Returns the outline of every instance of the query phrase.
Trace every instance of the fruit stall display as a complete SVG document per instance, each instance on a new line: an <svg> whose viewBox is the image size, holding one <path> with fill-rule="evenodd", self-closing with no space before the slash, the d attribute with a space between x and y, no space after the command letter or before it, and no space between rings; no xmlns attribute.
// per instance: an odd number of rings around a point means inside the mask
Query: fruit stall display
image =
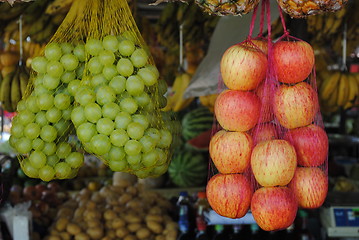
<svg viewBox="0 0 359 240"><path fill-rule="evenodd" d="M177 208L152 190L144 192L144 188L158 187L175 195L182 189L206 190L210 205L218 214L231 218L241 218L251 209L253 216L260 227L266 231L285 229L294 222L298 208L315 209L323 205L327 190L341 192L357 191L357 168L351 169L349 175L340 173L332 179L328 159L328 139L322 120L327 120L335 114L354 112L358 105L359 76L343 69L341 56L342 52L343 25L346 26L348 56L358 44L357 23L352 13L359 5L353 1L276 1L284 13L283 21L304 20L309 36L308 43L289 35L280 20L268 25L273 31L230 47L224 54L221 61L221 81L217 93L184 99L183 94L189 86L199 64L204 57L212 34L221 16L250 14L270 1L223 1L217 2L202 0L169 2L160 0L153 3L163 7L156 20L150 23L136 12L136 1L128 1L125 13L121 9L114 15L121 1L104 1L106 8L95 0L85 0L96 6L92 11L73 0L38 0L34 1L10 1L0 4L0 96L1 105L6 114L13 113L9 143L19 155L19 171L14 176L9 198L13 206L30 200L35 228L32 239L56 240L61 239L177 239L178 228L171 212ZM113 172L128 172L137 176L135 180L111 180ZM286 35L279 41L268 44L267 34L272 34L273 39ZM101 32L94 31L116 20ZM276 78L276 83L267 80L268 76ZM95 21L83 20L96 15ZM278 219L282 220L271 225L271 219ZM121 19L130 16L131 22ZM97 161L85 161L93 157Z"/></svg>

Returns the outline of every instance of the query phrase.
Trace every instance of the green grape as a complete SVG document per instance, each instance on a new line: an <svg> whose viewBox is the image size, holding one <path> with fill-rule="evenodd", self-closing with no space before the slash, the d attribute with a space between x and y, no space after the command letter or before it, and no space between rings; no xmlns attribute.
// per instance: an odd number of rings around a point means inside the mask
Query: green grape
<svg viewBox="0 0 359 240"><path fill-rule="evenodd" d="M168 90L168 86L166 82L166 81L161 79L160 81L159 79L158 86L158 91L159 95L162 95L166 94L167 90Z"/></svg>
<svg viewBox="0 0 359 240"><path fill-rule="evenodd" d="M59 109L62 110L64 110L70 107L71 101L71 100L70 96L64 93L58 93L54 98L54 106Z"/></svg>
<svg viewBox="0 0 359 240"><path fill-rule="evenodd" d="M155 105L153 101L150 101L143 109L148 112L153 112L155 109Z"/></svg>
<svg viewBox="0 0 359 240"><path fill-rule="evenodd" d="M97 134L96 126L94 124L87 122L81 124L77 127L76 132L78 137L81 142L89 142L94 135Z"/></svg>
<svg viewBox="0 0 359 240"><path fill-rule="evenodd" d="M60 160L60 159L56 154L52 154L54 155L47 156L47 165L54 167Z"/></svg>
<svg viewBox="0 0 359 240"><path fill-rule="evenodd" d="M35 72L40 73L46 73L47 62L48 62L46 58L42 56L38 56L34 58L33 59L31 62L31 67Z"/></svg>
<svg viewBox="0 0 359 240"><path fill-rule="evenodd" d="M161 136L160 140L157 144L158 147L162 148L166 148L170 146L172 142L172 135L170 131L163 129L161 129L160 132Z"/></svg>
<svg viewBox="0 0 359 240"><path fill-rule="evenodd" d="M142 156L141 154L136 154L138 155L128 155L126 158L126 159L128 163L128 164L133 165L137 165L141 162Z"/></svg>
<svg viewBox="0 0 359 240"><path fill-rule="evenodd" d="M159 158L158 156L158 160L157 165L161 165L165 163L167 163L168 157L167 159L167 154L161 149L159 148L154 149L157 151Z"/></svg>
<svg viewBox="0 0 359 240"><path fill-rule="evenodd" d="M87 86L80 86L78 90L75 95L75 101L79 103L80 105L85 106L90 103L94 103L96 99L96 94L93 89Z"/></svg>
<svg viewBox="0 0 359 240"><path fill-rule="evenodd" d="M152 71L146 67L138 70L137 74L142 78L145 85L148 86L152 86L158 82L158 79L154 72Z"/></svg>
<svg viewBox="0 0 359 240"><path fill-rule="evenodd" d="M87 121L86 119L84 107L82 106L77 106L73 108L71 115L71 120L74 125L77 126Z"/></svg>
<svg viewBox="0 0 359 240"><path fill-rule="evenodd" d="M53 179L55 175L55 171L53 167L49 165L45 165L45 166L40 169L39 168L38 174L41 180L47 182L53 180Z"/></svg>
<svg viewBox="0 0 359 240"><path fill-rule="evenodd" d="M118 35L118 39L121 41L126 39L131 41L135 43L136 41L136 37L135 39L134 33L133 33L130 31L124 31L119 37Z"/></svg>
<svg viewBox="0 0 359 240"><path fill-rule="evenodd" d="M62 50L59 44L57 43L52 42L52 43L47 44L45 48L44 53L45 57L49 60L55 60L55 61L59 60L62 55Z"/></svg>
<svg viewBox="0 0 359 240"><path fill-rule="evenodd" d="M112 52L116 52L118 48L119 43L116 37L117 36L110 35L108 35L104 37L102 42L103 48L107 50Z"/></svg>
<svg viewBox="0 0 359 240"><path fill-rule="evenodd" d="M100 156L106 154L111 149L111 145L109 137L103 134L98 134L94 136L93 136L90 142L90 148L93 153L98 155Z"/></svg>
<svg viewBox="0 0 359 240"><path fill-rule="evenodd" d="M115 124L111 119L107 118L101 118L97 121L96 126L97 132L108 136L111 134L115 127Z"/></svg>
<svg viewBox="0 0 359 240"><path fill-rule="evenodd" d="M60 79L62 81L60 82L66 83L67 83L67 84L76 79L76 72L74 71L67 71L63 73Z"/></svg>
<svg viewBox="0 0 359 240"><path fill-rule="evenodd" d="M156 142L154 138L153 140L150 136L146 135L142 137L139 141L141 143L142 147L142 152L145 153L149 152L155 148L156 144Z"/></svg>
<svg viewBox="0 0 359 240"><path fill-rule="evenodd" d="M16 150L16 144L19 138L17 138L12 135L10 135L9 139L8 142L9 140L9 145Z"/></svg>
<svg viewBox="0 0 359 240"><path fill-rule="evenodd" d="M60 82L60 78L51 76L52 75L46 74L45 74L43 78L43 85L46 89L50 90L54 90L55 89L59 86Z"/></svg>
<svg viewBox="0 0 359 240"><path fill-rule="evenodd" d="M51 156L51 155L55 154L55 153L57 149L57 147L55 143L53 142L45 142L44 146L42 150L42 152L46 154L47 156Z"/></svg>
<svg viewBox="0 0 359 240"><path fill-rule="evenodd" d="M159 158L158 152L155 150L153 150L143 154L142 157L142 164L146 167L151 167L155 165L156 165L157 162Z"/></svg>
<svg viewBox="0 0 359 240"><path fill-rule="evenodd" d="M135 49L135 45L133 41L125 39L121 41L118 46L118 50L121 55L125 56L129 56L133 53Z"/></svg>
<svg viewBox="0 0 359 240"><path fill-rule="evenodd" d="M47 68L46 73L52 77L55 78L61 78L62 75L64 71L63 65L58 61L49 61L47 64Z"/></svg>
<svg viewBox="0 0 359 240"><path fill-rule="evenodd" d="M67 87L69 93L73 96L75 96L78 90L81 85L81 81L79 80L73 80L70 82L69 83Z"/></svg>
<svg viewBox="0 0 359 240"><path fill-rule="evenodd" d="M160 109L161 107L161 109L165 107L167 104L167 98L163 96L159 96L158 99L158 104Z"/></svg>
<svg viewBox="0 0 359 240"><path fill-rule="evenodd" d="M31 165L31 164L28 159L24 159L21 164L22 165L22 169L25 174L26 175L31 178L38 178L38 169L37 169Z"/></svg>
<svg viewBox="0 0 359 240"><path fill-rule="evenodd" d="M96 101L101 105L103 105L107 103L114 102L116 99L116 94L112 88L108 86L104 85L105 86L101 86L97 89L96 96Z"/></svg>
<svg viewBox="0 0 359 240"><path fill-rule="evenodd" d="M62 110L62 118L65 120L71 120L71 114L73 109L72 106L70 106L66 109Z"/></svg>
<svg viewBox="0 0 359 240"><path fill-rule="evenodd" d="M48 94L53 92L44 87L44 86L41 82L41 84L35 86L35 87L32 93L34 96L38 96L44 94L44 93Z"/></svg>
<svg viewBox="0 0 359 240"><path fill-rule="evenodd" d="M145 68L151 70L155 75L157 79L160 77L160 74L156 66L151 64L147 64L146 66L145 64Z"/></svg>
<svg viewBox="0 0 359 240"><path fill-rule="evenodd" d="M37 106L38 106L40 110L48 110L53 106L54 102L54 96L52 94L48 93L44 93L42 94L37 96Z"/></svg>
<svg viewBox="0 0 359 240"><path fill-rule="evenodd" d="M66 142L60 142L57 146L56 154L60 159L64 159L71 153L72 149L70 144Z"/></svg>
<svg viewBox="0 0 359 240"><path fill-rule="evenodd" d="M35 117L35 122L40 126L42 127L49 124L49 122L46 117L46 113L43 111L41 111L37 113Z"/></svg>
<svg viewBox="0 0 359 240"><path fill-rule="evenodd" d="M85 48L86 52L93 56L97 56L103 49L102 42L100 40L96 39L88 39L86 43L85 44Z"/></svg>
<svg viewBox="0 0 359 240"><path fill-rule="evenodd" d="M122 76L114 76L109 83L109 86L113 89L116 94L120 94L124 92L126 88L126 78Z"/></svg>
<svg viewBox="0 0 359 240"><path fill-rule="evenodd" d="M51 123L55 123L59 121L62 117L62 111L55 107L53 107L49 109L46 113L46 119Z"/></svg>
<svg viewBox="0 0 359 240"><path fill-rule="evenodd" d="M117 115L120 111L120 109L119 105L113 102L111 102L104 104L102 107L102 113L103 117L111 119L111 120L115 120L115 119Z"/></svg>
<svg viewBox="0 0 359 240"><path fill-rule="evenodd" d="M25 137L21 137L23 138L18 138L18 139L15 143L15 149L16 149L18 153L22 154L26 154L30 152L32 149L32 140Z"/></svg>
<svg viewBox="0 0 359 240"><path fill-rule="evenodd" d="M144 130L148 128L149 126L149 120L147 116L142 114L136 114L132 115L132 117L133 121L139 123L143 126Z"/></svg>
<svg viewBox="0 0 359 240"><path fill-rule="evenodd" d="M142 148L142 146L140 142L136 140L132 140L132 139L128 141L127 141L125 145L124 144L124 149L127 155L136 155L140 153Z"/></svg>
<svg viewBox="0 0 359 240"><path fill-rule="evenodd" d="M138 178L143 179L148 177L152 169L140 169L142 170L137 170L135 173L135 174Z"/></svg>
<svg viewBox="0 0 359 240"><path fill-rule="evenodd" d="M151 175L155 177L158 176L163 175L166 171L167 173L168 168L168 164L164 164L157 166L152 169L151 174Z"/></svg>
<svg viewBox="0 0 359 240"><path fill-rule="evenodd" d="M128 166L127 167L127 162L125 161L114 161L114 160L109 162L109 167L112 171L116 171L120 172L126 170Z"/></svg>
<svg viewBox="0 0 359 240"><path fill-rule="evenodd" d="M130 114L134 114L137 111L138 107L137 103L133 98L129 97L127 98L125 98L120 101L120 108L121 110Z"/></svg>
<svg viewBox="0 0 359 240"><path fill-rule="evenodd" d="M82 79L83 75L84 75L85 65L84 63L80 63L77 69L75 70L77 78L80 79Z"/></svg>
<svg viewBox="0 0 359 240"><path fill-rule="evenodd" d="M126 154L123 148L124 147L120 147L112 146L108 154L108 158L109 162L114 161L120 161L124 160L124 159L126 156Z"/></svg>
<svg viewBox="0 0 359 240"><path fill-rule="evenodd" d="M138 106L143 107L147 106L151 101L150 97L149 96L146 92L142 92L139 96L134 96L134 98L136 101L138 105Z"/></svg>
<svg viewBox="0 0 359 240"><path fill-rule="evenodd" d="M40 137L46 142L53 142L57 137L57 132L56 128L50 125L47 125L43 126L40 132Z"/></svg>
<svg viewBox="0 0 359 240"><path fill-rule="evenodd" d="M81 87L85 86L86 87L91 87L91 83L92 77L91 75L85 75L87 76L83 76L81 83L83 85L79 87Z"/></svg>
<svg viewBox="0 0 359 240"><path fill-rule="evenodd" d="M127 92L133 96L138 96L143 93L144 89L144 83L142 79L138 76L137 75L133 75L129 77L128 78L126 82L126 88Z"/></svg>
<svg viewBox="0 0 359 240"><path fill-rule="evenodd" d="M126 58L122 58L120 59L119 59L116 66L118 73L125 77L128 77L132 75L134 71L134 67L130 59Z"/></svg>
<svg viewBox="0 0 359 240"><path fill-rule="evenodd" d="M80 62L84 62L86 59L85 46L82 44L77 44L75 48L73 50L73 54L77 57Z"/></svg>
<svg viewBox="0 0 359 240"><path fill-rule="evenodd" d="M68 179L72 179L76 177L78 173L78 168L71 168L70 175L69 173Z"/></svg>
<svg viewBox="0 0 359 240"><path fill-rule="evenodd" d="M39 74L34 78L33 83L34 87L42 86L43 82L43 79L46 74L46 73L44 74Z"/></svg>
<svg viewBox="0 0 359 240"><path fill-rule="evenodd" d="M63 54L67 54L71 53L74 49L74 48L71 43L65 42L63 43L61 43L60 46L63 53Z"/></svg>
<svg viewBox="0 0 359 240"><path fill-rule="evenodd" d="M67 130L71 129L70 128L70 124L69 122L64 120L65 119L61 119L53 125L57 131L60 135L63 135L67 133Z"/></svg>
<svg viewBox="0 0 359 240"><path fill-rule="evenodd" d="M95 87L99 86L103 85L107 83L107 81L103 74L98 74L94 76L93 76L91 80L91 85L93 88L97 88Z"/></svg>
<svg viewBox="0 0 359 240"><path fill-rule="evenodd" d="M17 111L19 112L25 110L27 107L27 101L23 100L20 100L17 105Z"/></svg>
<svg viewBox="0 0 359 240"><path fill-rule="evenodd" d="M36 151L36 150L32 152L29 157L29 161L32 166L37 169L39 169L46 165L47 159L45 154L41 151Z"/></svg>
<svg viewBox="0 0 359 240"><path fill-rule="evenodd" d="M55 176L59 179L64 179L69 177L71 173L71 168L69 164L65 162L58 162L55 166L54 168L56 173L55 172Z"/></svg>
<svg viewBox="0 0 359 240"><path fill-rule="evenodd" d="M73 168L80 168L84 163L84 158L83 154L82 154L78 152L72 152L66 157L65 162L66 162Z"/></svg>
<svg viewBox="0 0 359 240"><path fill-rule="evenodd" d="M21 123L22 125L26 125L34 121L35 119L35 114L26 109L25 110L19 113L18 114L18 118L17 116L19 123Z"/></svg>
<svg viewBox="0 0 359 240"><path fill-rule="evenodd" d="M115 120L115 128L118 129L127 129L128 124L133 121L130 114L126 112L119 112L116 117Z"/></svg>
<svg viewBox="0 0 359 240"><path fill-rule="evenodd" d="M129 137L127 133L124 129L115 129L110 135L110 139L111 143L115 146L120 147L124 146L125 144L129 139Z"/></svg>
<svg viewBox="0 0 359 240"><path fill-rule="evenodd" d="M161 135L160 131L158 129L154 128L149 128L147 129L146 129L144 134L151 137L154 140L157 145L159 141L160 141Z"/></svg>
<svg viewBox="0 0 359 240"><path fill-rule="evenodd" d="M104 66L109 66L113 64L115 60L115 56L113 52L109 50L104 50L100 52L98 58L99 56L100 63Z"/></svg>
<svg viewBox="0 0 359 240"><path fill-rule="evenodd" d="M95 123L101 118L102 114L102 110L100 106L98 104L94 103L89 103L91 104L86 105L84 109L84 114L86 119L91 122L94 123Z"/></svg>
<svg viewBox="0 0 359 240"><path fill-rule="evenodd" d="M62 63L63 67L66 71L71 71L75 70L78 66L79 65L79 61L76 56L70 53L67 53L61 57L60 62Z"/></svg>
<svg viewBox="0 0 359 240"><path fill-rule="evenodd" d="M136 122L132 122L128 124L127 128L127 132L130 138L137 140L139 140L144 134L145 129L144 128L140 123Z"/></svg>
<svg viewBox="0 0 359 240"><path fill-rule="evenodd" d="M40 109L37 104L37 96L33 95L31 95L26 99L25 106L26 104L25 108L26 108L31 111L31 112L36 113L40 111ZM19 107L19 105L20 101L18 104L18 109ZM21 109L20 111L22 111ZM19 112L19 109L18 110Z"/></svg>
<svg viewBox="0 0 359 240"><path fill-rule="evenodd" d="M145 50L141 48L138 48L132 53L130 58L133 65L134 66L138 68L145 66L148 60L148 56Z"/></svg>
<svg viewBox="0 0 359 240"><path fill-rule="evenodd" d="M101 62L100 61L99 57L93 57L88 61L87 65L88 69L90 72L90 73L94 75L99 74L102 72L103 68L103 66Z"/></svg>
<svg viewBox="0 0 359 240"><path fill-rule="evenodd" d="M107 66L104 66L102 73L104 77L108 80L110 80L116 76L118 75L117 69L115 65L111 65Z"/></svg>
<svg viewBox="0 0 359 240"><path fill-rule="evenodd" d="M21 123L15 124L13 123L11 128L10 130L10 134L15 137L18 138L23 137L24 135L24 129L25 129L24 125L20 124Z"/></svg>
<svg viewBox="0 0 359 240"><path fill-rule="evenodd" d="M136 164L128 166L130 167L132 171L138 171L143 169L144 167L140 162L140 164Z"/></svg>
<svg viewBox="0 0 359 240"><path fill-rule="evenodd" d="M24 131L24 133L25 137L26 137L32 140L36 138L40 135L40 126L36 123L29 123L29 124L25 126Z"/></svg>
<svg viewBox="0 0 359 240"><path fill-rule="evenodd" d="M40 138L36 138L32 140L32 148L35 150L41 151L44 147L45 146L45 142Z"/></svg>

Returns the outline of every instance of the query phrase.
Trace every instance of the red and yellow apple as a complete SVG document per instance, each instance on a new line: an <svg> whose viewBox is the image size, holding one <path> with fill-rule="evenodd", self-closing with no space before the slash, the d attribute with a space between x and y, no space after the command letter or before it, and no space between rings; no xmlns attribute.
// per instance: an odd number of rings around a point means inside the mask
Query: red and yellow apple
<svg viewBox="0 0 359 240"><path fill-rule="evenodd" d="M296 216L298 205L297 201L294 194L290 188L286 187L262 187L255 191L252 198L251 203L251 211L253 216L259 227L266 231L272 231L284 229L290 226L294 221Z"/></svg>
<svg viewBox="0 0 359 240"><path fill-rule="evenodd" d="M256 39L252 39L251 42L256 46L254 47L259 48L266 56L268 53L268 41L266 40Z"/></svg>
<svg viewBox="0 0 359 240"><path fill-rule="evenodd" d="M303 82L290 86L284 84L278 87L274 94L273 98L273 111L279 123L284 127L290 129L307 126L312 123L319 109L317 94L313 88L307 83Z"/></svg>
<svg viewBox="0 0 359 240"><path fill-rule="evenodd" d="M210 140L209 149L210 156L214 164L219 172L224 174L231 173L242 173L248 168L250 161L251 153L253 145L252 137L248 133L242 132L230 132L223 130L216 133Z"/></svg>
<svg viewBox="0 0 359 240"><path fill-rule="evenodd" d="M328 138L326 133L321 127L312 124L307 126L294 129L288 131L285 136L285 139L291 142L295 149L297 154L298 165L308 167L319 166L323 164L327 158L328 150Z"/></svg>
<svg viewBox="0 0 359 240"><path fill-rule="evenodd" d="M226 90L220 93L215 102L214 109L215 115L217 120L222 127L223 128L229 131L240 131L242 132L247 131L254 127L257 123L259 118L261 106L260 100L256 94L252 92L239 91L233 90Z"/></svg>
<svg viewBox="0 0 359 240"><path fill-rule="evenodd" d="M252 130L251 128L251 134L253 138L254 143L256 146L256 144L264 141L278 139L278 133L276 125L274 123L268 122L270 123L260 123L256 125Z"/></svg>
<svg viewBox="0 0 359 240"><path fill-rule="evenodd" d="M227 49L223 55L221 61L220 66L220 70L224 84L230 89L235 90L239 90L246 91L255 89L264 78L265 78L267 69L267 58L265 54L260 50L254 47L247 44L236 44Z"/></svg>
<svg viewBox="0 0 359 240"><path fill-rule="evenodd" d="M206 189L206 193L208 201L212 209L217 213L222 216L230 218L241 218L246 214L249 209L252 196L253 193L251 184L249 180L245 175L241 174L223 174L219 173L214 176L208 181Z"/></svg>
<svg viewBox="0 0 359 240"><path fill-rule="evenodd" d="M285 186L290 182L294 175L296 168L297 164L297 160L296 153L294 148L288 141L280 139L275 140L270 140L258 143L253 149L251 157L251 166L253 174L258 183L262 186L268 187L271 186Z"/></svg>
<svg viewBox="0 0 359 240"><path fill-rule="evenodd" d="M324 171L319 168L315 167L298 167L292 180L289 185L289 187L294 193L297 199L299 207L311 209L315 208L319 208L324 202L328 191L328 178Z"/></svg>
<svg viewBox="0 0 359 240"><path fill-rule="evenodd" d="M304 41L279 41L274 44L272 49L273 57L273 67L276 73L278 81L285 83L297 83L303 81L308 77L312 70L314 66L314 53L313 49L310 44Z"/></svg>

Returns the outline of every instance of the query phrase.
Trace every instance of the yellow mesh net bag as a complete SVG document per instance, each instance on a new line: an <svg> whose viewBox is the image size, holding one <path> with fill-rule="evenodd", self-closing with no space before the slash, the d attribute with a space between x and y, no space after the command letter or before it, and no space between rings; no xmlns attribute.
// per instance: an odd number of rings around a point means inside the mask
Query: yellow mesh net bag
<svg viewBox="0 0 359 240"><path fill-rule="evenodd" d="M76 175L78 168L82 166L84 157L79 148L97 156L114 171L129 172L141 178L158 176L167 171L173 143L173 137L178 131L176 121L167 113L160 111L166 104L165 94L167 87L164 81L159 78L159 73L144 41L137 27L126 0L77 0L73 4L66 18L45 48L43 54L32 61L33 74L25 96L18 106L18 113L14 120L11 132L11 144L21 155L19 159L23 170L28 176L45 180L70 178ZM76 145L76 138L81 143Z"/></svg>

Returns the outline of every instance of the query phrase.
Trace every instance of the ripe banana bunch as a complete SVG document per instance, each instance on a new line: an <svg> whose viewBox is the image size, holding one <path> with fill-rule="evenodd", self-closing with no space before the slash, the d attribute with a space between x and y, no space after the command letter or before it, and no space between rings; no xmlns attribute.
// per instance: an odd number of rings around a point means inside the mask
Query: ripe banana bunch
<svg viewBox="0 0 359 240"><path fill-rule="evenodd" d="M200 96L199 99L201 104L206 107L213 113L214 111L214 105L217 98L218 94L210 94L212 95Z"/></svg>
<svg viewBox="0 0 359 240"><path fill-rule="evenodd" d="M340 71L336 71L323 80L319 89L319 96L321 104L325 107L322 108L328 112L335 111L340 107L346 109L351 108L354 104L359 95L359 80L358 76L352 73L345 73Z"/></svg>
<svg viewBox="0 0 359 240"><path fill-rule="evenodd" d="M189 85L191 78L191 76L187 73L186 72L178 74L174 82L171 90L167 97L167 104L163 109L163 111L170 111L177 112L182 110L188 106L190 105L194 98L183 99L183 96L186 89Z"/></svg>
<svg viewBox="0 0 359 240"><path fill-rule="evenodd" d="M17 66L14 71L11 72L4 76L0 84L0 100L2 108L8 112L12 112L16 111L17 105L24 95L29 81L29 74L24 66Z"/></svg>

